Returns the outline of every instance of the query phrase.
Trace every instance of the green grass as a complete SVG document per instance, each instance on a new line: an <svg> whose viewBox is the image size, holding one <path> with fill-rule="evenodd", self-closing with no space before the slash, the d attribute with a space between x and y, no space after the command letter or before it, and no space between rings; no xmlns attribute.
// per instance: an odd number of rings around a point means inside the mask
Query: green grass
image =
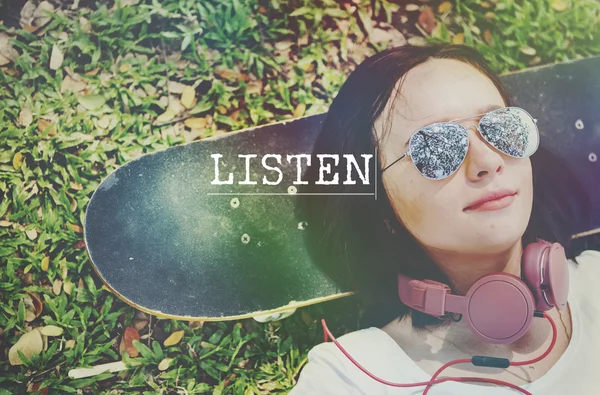
<svg viewBox="0 0 600 395"><path fill-rule="evenodd" d="M294 385L309 350L323 340L319 319L325 316L335 336L358 329L360 312L349 298L304 308L285 320L264 324L249 320L206 324L193 330L188 323L151 318L152 334L138 343L141 365L120 373L107 373L87 379L73 380L67 377L68 369L127 359L118 346L125 327L131 326L141 315L106 291L93 273L80 233L85 209L94 190L108 173L138 156L188 141L243 128L326 111L330 102L360 58L386 48L387 42L373 43L367 37L370 20L392 22L397 13L405 13L404 7L382 0L366 1L352 12L333 1L238 1L154 0L112 10L103 4L92 10L68 10L55 14L40 36L21 30L10 31L11 43L21 56L0 71L0 327L0 395L25 393L33 382L49 388L51 393L185 393L234 394L285 393ZM460 40L479 49L498 73L600 54L600 5L595 1L567 1L563 12L556 1L469 1L455 1L445 13L435 12L439 24L428 41ZM30 327L53 324L64 329L62 336L49 338L48 349L20 366L10 366L5 353ZM195 87L197 101L187 113L202 119L206 127L192 131L175 127L181 115L159 118L168 109L169 78L170 83L177 82ZM67 68L80 75L87 85L84 93L60 92ZM44 309L36 320L27 322L26 292L38 294ZM58 70L49 69L52 48L57 45L65 59ZM184 330L184 338L174 346L164 346L164 338L176 330ZM32 111L32 122L25 126L18 120L25 106ZM161 372L156 366L165 358L174 358L170 368ZM362 49L349 50L349 42Z"/></svg>

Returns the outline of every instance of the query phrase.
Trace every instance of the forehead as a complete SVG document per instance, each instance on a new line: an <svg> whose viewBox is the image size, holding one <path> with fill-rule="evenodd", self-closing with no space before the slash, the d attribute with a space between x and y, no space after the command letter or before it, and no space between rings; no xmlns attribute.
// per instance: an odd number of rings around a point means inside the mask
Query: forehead
<svg viewBox="0 0 600 395"><path fill-rule="evenodd" d="M384 126L382 122L389 116L389 138L397 138L406 140L410 135L420 128L434 122L439 122L472 116L478 114L478 110L488 105L505 106L504 101L497 88L487 76L472 66L461 61L450 59L432 59L427 62L419 65L410 70L396 86L400 90L395 101L393 92L382 114L376 122L375 129L379 137Z"/></svg>

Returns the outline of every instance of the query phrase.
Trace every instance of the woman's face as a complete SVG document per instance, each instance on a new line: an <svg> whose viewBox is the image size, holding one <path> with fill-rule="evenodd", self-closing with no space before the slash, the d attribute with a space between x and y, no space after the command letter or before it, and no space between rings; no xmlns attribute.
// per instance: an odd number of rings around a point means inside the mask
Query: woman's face
<svg viewBox="0 0 600 395"><path fill-rule="evenodd" d="M464 161L455 173L441 181L424 178L415 167L408 156L397 162L383 173L383 183L398 218L426 249L460 253L491 253L505 251L519 241L529 222L533 199L532 172L530 158L520 159L508 156L495 149L484 140L474 126L482 117L478 116L457 122L468 128L469 136L469 148ZM381 162L384 169L408 150L404 146L412 134L428 124L467 117L486 112L483 108L490 105L505 107L503 99L494 84L483 74L468 64L454 59L433 59L412 69L405 75L400 93L389 119L390 129L384 140L380 142ZM505 188L518 191L512 204L503 209L491 211L464 211L468 205L491 191ZM382 123L388 114L392 99L375 124L378 138L381 139Z"/></svg>

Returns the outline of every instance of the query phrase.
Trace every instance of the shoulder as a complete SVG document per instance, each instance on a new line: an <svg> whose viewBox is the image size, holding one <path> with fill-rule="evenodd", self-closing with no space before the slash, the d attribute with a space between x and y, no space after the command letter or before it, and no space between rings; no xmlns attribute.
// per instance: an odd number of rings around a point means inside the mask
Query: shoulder
<svg viewBox="0 0 600 395"><path fill-rule="evenodd" d="M351 362L333 342L329 341L315 346L308 352L308 361L301 371L296 385L289 394L293 395L316 394L360 394L367 393L362 384L364 380L363 376L372 381ZM381 334L377 328L367 328L341 336L337 339L341 346L356 360L367 369L373 369L373 358L377 355L381 356Z"/></svg>
<svg viewBox="0 0 600 395"><path fill-rule="evenodd" d="M577 262L570 261L570 275L578 282L590 282L599 285L598 282L600 279L600 251L594 250L585 250L576 257L575 258Z"/></svg>

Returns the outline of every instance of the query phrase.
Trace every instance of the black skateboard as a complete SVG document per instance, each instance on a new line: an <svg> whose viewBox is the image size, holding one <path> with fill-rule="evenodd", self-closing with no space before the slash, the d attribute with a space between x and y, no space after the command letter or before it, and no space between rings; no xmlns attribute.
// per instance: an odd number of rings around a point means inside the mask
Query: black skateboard
<svg viewBox="0 0 600 395"><path fill-rule="evenodd" d="M298 165L287 161L287 155L309 154L325 117L325 113L204 139L142 156L126 164L105 178L93 195L87 208L84 228L86 245L95 270L111 291L134 307L158 316L176 319L218 321L253 317L258 320L280 319L300 307L350 295L349 290L339 288L313 264L305 248L303 232L310 225L294 214L298 187L293 183L298 177ZM563 158L580 179L590 196L593 209L589 221L579 224L574 238L587 236L600 232L600 91L600 56L570 62L532 68L500 76L518 105L528 110L538 121L541 137L549 148ZM266 163L281 170L282 180L276 185L263 184L263 176L272 182L278 180L278 172L263 167L262 158L267 154L282 154L281 165L272 156ZM227 181L230 172L233 183L216 185L213 180ZM247 174L246 159L238 155L251 155ZM301 171L306 170L306 161L302 161ZM573 196L573 205L578 206L577 196ZM247 178L257 184L243 184Z"/></svg>

